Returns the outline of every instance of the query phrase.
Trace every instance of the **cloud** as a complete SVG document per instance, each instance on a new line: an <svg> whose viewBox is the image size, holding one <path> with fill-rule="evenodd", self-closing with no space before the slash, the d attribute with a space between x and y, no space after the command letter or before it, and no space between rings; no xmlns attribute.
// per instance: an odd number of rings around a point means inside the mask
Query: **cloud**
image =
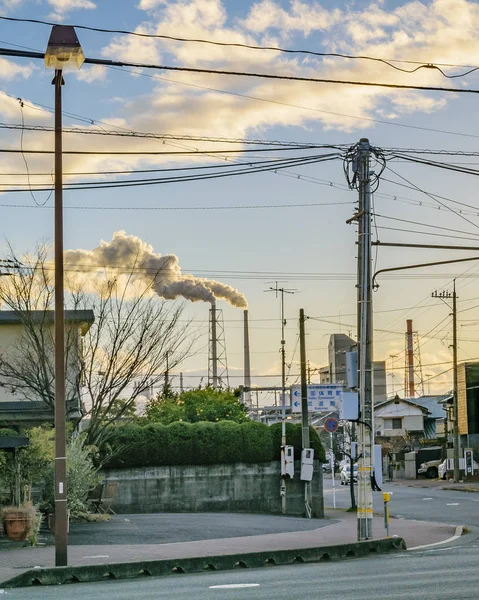
<svg viewBox="0 0 479 600"><path fill-rule="evenodd" d="M21 65L13 62L4 58L0 58L0 79L10 80L15 78L19 76L25 79L29 77L34 69L34 65Z"/></svg>
<svg viewBox="0 0 479 600"><path fill-rule="evenodd" d="M65 17L67 12L74 10L85 9L91 10L96 8L96 4L90 0L48 0L48 4L53 7L54 11L48 16L55 20L61 21Z"/></svg>
<svg viewBox="0 0 479 600"><path fill-rule="evenodd" d="M113 39L102 51L103 56L113 59L139 63L156 63L160 62L160 55L158 49L158 44L155 39L130 36L120 36ZM153 33L151 27L144 26L140 26L135 29L135 32L142 33Z"/></svg>
<svg viewBox="0 0 479 600"><path fill-rule="evenodd" d="M107 70L105 66L101 65L83 65L81 69L77 73L77 78L82 81L90 83L106 79L106 74Z"/></svg>

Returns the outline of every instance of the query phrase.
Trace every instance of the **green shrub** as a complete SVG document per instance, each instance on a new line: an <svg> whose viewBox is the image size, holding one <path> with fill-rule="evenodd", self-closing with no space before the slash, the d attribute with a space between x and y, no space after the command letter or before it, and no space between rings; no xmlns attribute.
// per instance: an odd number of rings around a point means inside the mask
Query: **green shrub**
<svg viewBox="0 0 479 600"><path fill-rule="evenodd" d="M169 456L171 435L170 430L167 426L160 423L153 423L141 428L143 432L143 442L147 451L142 454L145 456L145 465L158 466L169 465Z"/></svg>
<svg viewBox="0 0 479 600"><path fill-rule="evenodd" d="M200 464L196 461L193 446L193 436L194 426L190 423L178 422L167 425L171 436L171 442L168 454L168 465L183 465Z"/></svg>
<svg viewBox="0 0 479 600"><path fill-rule="evenodd" d="M296 460L300 460L302 447L302 427L301 423L293 424L286 422L286 444L294 446L294 455ZM314 451L314 458L324 463L326 459L324 449L317 432L314 428L310 426L310 446ZM277 423L271 426L273 443L274 460L280 460L281 442L281 423Z"/></svg>
<svg viewBox="0 0 479 600"><path fill-rule="evenodd" d="M15 430L8 428L0 428L0 437L18 437L20 434Z"/></svg>
<svg viewBox="0 0 479 600"><path fill-rule="evenodd" d="M192 429L193 435L192 434L193 455L196 463L205 465L210 464L214 464L218 462L218 437L215 424L210 422L197 422Z"/></svg>
<svg viewBox="0 0 479 600"><path fill-rule="evenodd" d="M251 421L242 424L241 428L243 451L242 462L249 463L255 463L268 462L272 460L274 455L273 449L272 438L270 427L265 424Z"/></svg>
<svg viewBox="0 0 479 600"><path fill-rule="evenodd" d="M217 439L217 452L218 464L232 464L241 462L243 455L243 445L238 442L242 436L242 426L236 422L230 421L221 421L215 424Z"/></svg>

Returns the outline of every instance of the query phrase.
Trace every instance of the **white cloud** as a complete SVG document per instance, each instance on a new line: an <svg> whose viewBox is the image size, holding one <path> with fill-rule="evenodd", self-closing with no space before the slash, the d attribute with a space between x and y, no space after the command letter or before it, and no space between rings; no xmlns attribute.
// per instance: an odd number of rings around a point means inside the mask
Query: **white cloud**
<svg viewBox="0 0 479 600"><path fill-rule="evenodd" d="M21 65L0 57L0 79L10 80L15 78L19 76L25 78L25 79L29 77L34 69L34 65Z"/></svg>
<svg viewBox="0 0 479 600"><path fill-rule="evenodd" d="M121 36L113 39L108 46L102 50L103 56L114 59L138 63L157 63L161 60L158 50L158 44L156 40L151 38L146 38L131 36ZM135 32L142 33L151 33L150 29L144 26L140 26L135 29Z"/></svg>
<svg viewBox="0 0 479 600"><path fill-rule="evenodd" d="M82 81L90 83L106 79L106 74L107 70L105 66L101 65L83 65L81 69L77 73L77 78Z"/></svg>
<svg viewBox="0 0 479 600"><path fill-rule="evenodd" d="M47 0L49 5L53 7L54 11L48 16L55 20L61 21L65 17L67 12L74 10L85 9L91 10L96 8L96 4L90 0Z"/></svg>

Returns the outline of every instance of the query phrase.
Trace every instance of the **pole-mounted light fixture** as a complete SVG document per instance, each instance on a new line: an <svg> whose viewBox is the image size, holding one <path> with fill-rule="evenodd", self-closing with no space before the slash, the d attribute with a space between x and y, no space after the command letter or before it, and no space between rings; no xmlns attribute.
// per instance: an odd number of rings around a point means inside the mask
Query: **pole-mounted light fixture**
<svg viewBox="0 0 479 600"><path fill-rule="evenodd" d="M79 70L85 59L81 46L73 26L55 25L52 29L45 54L45 64L48 69L63 70Z"/></svg>
<svg viewBox="0 0 479 600"><path fill-rule="evenodd" d="M54 229L55 233L54 254L55 271L54 276L54 291L55 389L54 416L55 428L55 566L64 566L68 565L68 525L66 459L66 435L65 344L64 295L63 228L63 190L62 141L62 86L64 82L62 74L63 70L79 69L84 61L84 55L74 28L70 26L54 25L52 30L45 54L46 67L56 70L52 83L55 87L55 180Z"/></svg>

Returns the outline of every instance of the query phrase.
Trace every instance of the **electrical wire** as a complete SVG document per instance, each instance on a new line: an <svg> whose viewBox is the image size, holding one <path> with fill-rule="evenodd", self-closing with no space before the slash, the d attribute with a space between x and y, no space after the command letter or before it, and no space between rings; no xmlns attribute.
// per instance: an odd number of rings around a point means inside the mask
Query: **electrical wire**
<svg viewBox="0 0 479 600"><path fill-rule="evenodd" d="M255 72L235 71L224 69L213 69L143 63L139 63L93 58L85 58L84 64L88 64L108 66L129 67L170 71L228 76L297 82L320 83L384 88L393 89L405 89L425 91L436 91L450 93L479 94L479 89L471 88L449 88L438 86L424 86L379 82L348 80L339 80L327 78L318 78ZM9 56L19 58L31 58L44 60L44 53L40 53L0 48L0 56Z"/></svg>
<svg viewBox="0 0 479 600"><path fill-rule="evenodd" d="M467 232L467 231L444 227L427 223L423 223L415 221L403 219L395 217L374 213L375 217L383 219L391 220L399 222L421 226L449 232L458 233L475 236L479 237L479 233Z"/></svg>
<svg viewBox="0 0 479 600"><path fill-rule="evenodd" d="M462 213L455 210L440 200L434 195L422 189L412 182L395 171L389 166L386 166L387 169L393 173L398 177L404 181L405 181L415 189L420 192L426 195L435 201L460 218L461 218L478 229L479 225L464 216Z"/></svg>
<svg viewBox="0 0 479 600"><path fill-rule="evenodd" d="M324 52L320 52L303 49L288 49L275 46L265 46L249 44L228 42L222 42L213 40L197 38L189 38L160 34L152 34L127 30L101 28L82 25L70 25L78 29L86 30L94 32L127 35L152 39L159 39L189 43L198 43L218 46L223 47L231 47L267 51L273 51L290 54L304 54L309 56L342 58L353 60L367 60L381 63L405 73L413 73L422 68L435 69L439 70L444 77L451 78L463 77L479 69L477 66L462 66L460 67L471 69L464 73L453 75L447 75L438 67L443 66L459 66L446 63L437 63L395 59L386 59L364 55L349 55L341 53ZM46 25L51 26L57 25L57 23L34 19L25 19L1 16L0 19L11 21ZM403 69L393 64L394 62L398 63L413 64L419 65L411 70Z"/></svg>

